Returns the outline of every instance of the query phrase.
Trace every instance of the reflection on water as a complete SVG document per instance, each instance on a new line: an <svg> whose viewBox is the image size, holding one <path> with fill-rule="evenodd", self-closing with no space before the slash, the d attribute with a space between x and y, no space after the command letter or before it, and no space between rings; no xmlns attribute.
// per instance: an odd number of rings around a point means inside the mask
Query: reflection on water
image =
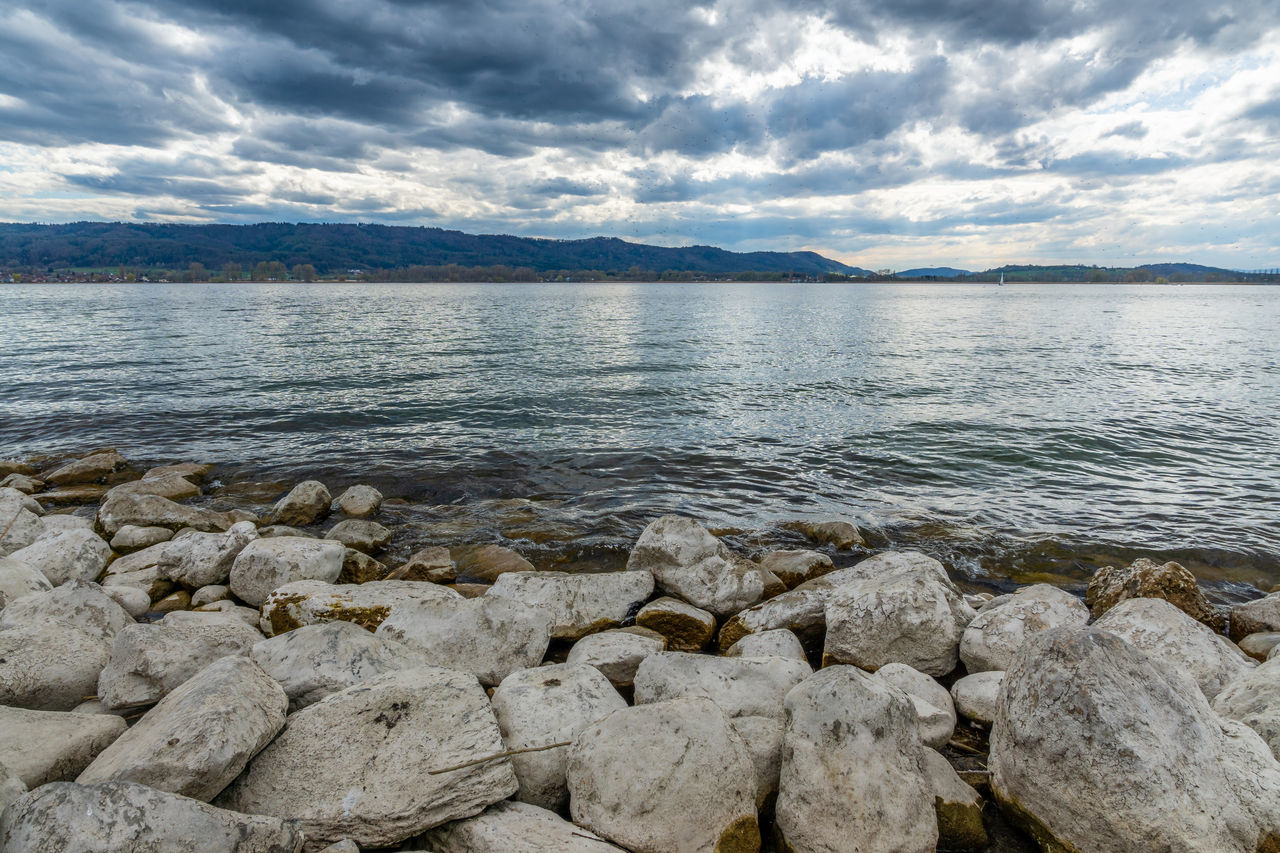
<svg viewBox="0 0 1280 853"><path fill-rule="evenodd" d="M241 474L288 479L322 473L335 482L370 480L397 494L435 505L503 498L555 499L560 524L574 526L601 554L630 542L648 517L668 509L695 514L713 525L760 531L800 515L844 515L874 528L886 543L921 545L943 555L957 572L1083 577L1095 562L1144 553L1176 555L1209 577L1252 583L1280 581L1280 340L1280 290L1248 287L851 285L21 285L0 287L0 456L114 445L140 460L209 459Z"/></svg>

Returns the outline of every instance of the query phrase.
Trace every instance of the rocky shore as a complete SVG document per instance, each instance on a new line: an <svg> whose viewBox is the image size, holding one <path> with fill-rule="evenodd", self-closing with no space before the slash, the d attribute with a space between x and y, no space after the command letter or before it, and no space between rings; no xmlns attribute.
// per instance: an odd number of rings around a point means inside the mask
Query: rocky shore
<svg viewBox="0 0 1280 853"><path fill-rule="evenodd" d="M1280 591L1228 608L1214 607L1185 567L1145 559L1096 572L1084 598L1044 583L1003 594L966 592L936 559L913 551L875 550L849 521L797 524L809 546L742 555L692 518L655 517L618 565L542 572L516 550L488 541L438 543L403 553L404 533L376 488L357 484L335 495L314 479L276 490L258 512L209 502L211 465L184 463L141 469L111 449L79 457L0 461L0 852L16 851L538 851L672 853L985 850L1106 851L1170 850L1280 853Z"/></svg>

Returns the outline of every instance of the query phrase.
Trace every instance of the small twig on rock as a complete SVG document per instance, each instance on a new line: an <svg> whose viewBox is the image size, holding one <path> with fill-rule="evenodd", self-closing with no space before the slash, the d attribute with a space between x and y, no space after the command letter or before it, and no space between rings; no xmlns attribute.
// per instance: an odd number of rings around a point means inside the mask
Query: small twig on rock
<svg viewBox="0 0 1280 853"><path fill-rule="evenodd" d="M494 760L515 755L544 751L561 747L570 746L572 741L555 743L536 747L531 747L509 750L471 760L454 766L428 771L428 775L437 775L462 769Z"/></svg>
<svg viewBox="0 0 1280 853"><path fill-rule="evenodd" d="M3 532L0 532L0 540L3 540L7 535L12 527L16 522L24 507L20 505L6 526Z"/></svg>
<svg viewBox="0 0 1280 853"><path fill-rule="evenodd" d="M955 740L950 740L947 745L948 746L959 751L974 755L986 755L983 751L972 747Z"/></svg>
<svg viewBox="0 0 1280 853"><path fill-rule="evenodd" d="M569 833L574 837L582 838L587 840L605 844L609 844L610 843L597 837L576 832Z"/></svg>

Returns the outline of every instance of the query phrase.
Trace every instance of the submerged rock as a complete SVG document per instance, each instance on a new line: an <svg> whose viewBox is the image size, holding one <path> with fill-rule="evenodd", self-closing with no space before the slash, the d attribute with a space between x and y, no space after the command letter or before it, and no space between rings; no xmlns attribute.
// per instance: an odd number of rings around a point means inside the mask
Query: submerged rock
<svg viewBox="0 0 1280 853"><path fill-rule="evenodd" d="M456 580L457 569L448 548L441 546L432 546L414 553L407 562L393 570L386 578L392 580L421 581L435 583L450 583Z"/></svg>
<svg viewBox="0 0 1280 853"><path fill-rule="evenodd" d="M552 639L576 640L588 634L619 625L652 594L654 583L652 576L636 572L619 572L576 574L557 572L510 572L500 575L487 595L493 597L503 597L545 610L552 615Z"/></svg>
<svg viewBox="0 0 1280 853"><path fill-rule="evenodd" d="M812 541L820 545L830 545L838 549L851 549L865 544L862 536L857 527L850 522L835 520L826 522L804 521L794 522L787 526L802 533Z"/></svg>
<svg viewBox="0 0 1280 853"><path fill-rule="evenodd" d="M331 503L330 512L340 512L352 518L366 518L376 514L379 510L384 499L382 494L370 485L353 485L344 491Z"/></svg>
<svg viewBox="0 0 1280 853"><path fill-rule="evenodd" d="M456 565L456 576L472 578L487 583L493 583L500 575L510 572L532 572L535 567L527 560L511 549L491 544L467 546L451 549L451 556Z"/></svg>
<svg viewBox="0 0 1280 853"><path fill-rule="evenodd" d="M648 525L635 544L627 564L628 571L645 571L651 574L663 591L719 616L731 615L762 600L766 589L766 577L759 566L735 555L720 541L694 520L669 514Z"/></svg>

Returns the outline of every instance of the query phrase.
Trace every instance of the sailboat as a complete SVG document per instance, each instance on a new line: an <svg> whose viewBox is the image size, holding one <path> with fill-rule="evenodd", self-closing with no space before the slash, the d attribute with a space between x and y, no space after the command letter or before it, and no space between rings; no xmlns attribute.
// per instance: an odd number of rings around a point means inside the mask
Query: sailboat
<svg viewBox="0 0 1280 853"><path fill-rule="evenodd" d="M998 285L999 286L1003 286L1004 284L1004 274L1002 271Z"/></svg>

